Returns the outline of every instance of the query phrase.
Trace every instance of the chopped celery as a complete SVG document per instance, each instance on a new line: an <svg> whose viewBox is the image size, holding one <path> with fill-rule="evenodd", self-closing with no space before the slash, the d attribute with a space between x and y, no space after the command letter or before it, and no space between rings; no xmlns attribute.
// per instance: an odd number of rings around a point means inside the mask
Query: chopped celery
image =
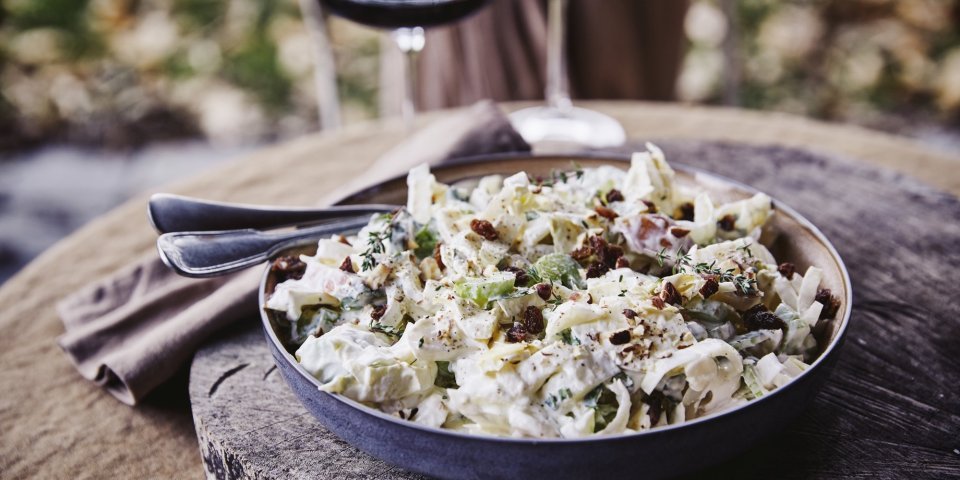
<svg viewBox="0 0 960 480"><path fill-rule="evenodd" d="M513 291L515 280L515 274L508 272L499 272L488 277L478 278L470 278L457 281L454 285L454 292L461 298L469 300L478 306L484 308L492 297L496 297L505 295Z"/></svg>

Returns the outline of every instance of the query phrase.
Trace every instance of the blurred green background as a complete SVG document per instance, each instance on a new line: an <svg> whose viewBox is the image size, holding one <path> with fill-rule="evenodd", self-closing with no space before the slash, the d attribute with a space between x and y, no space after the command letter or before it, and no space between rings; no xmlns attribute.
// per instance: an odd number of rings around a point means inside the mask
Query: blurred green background
<svg viewBox="0 0 960 480"><path fill-rule="evenodd" d="M125 148L163 139L206 138L218 142L259 142L298 135L317 128L311 40L302 22L296 0L3 0L0 9L0 149L10 151L48 142ZM938 138L939 144L960 147L960 3L953 0L692 0L684 27L690 45L676 86L680 102L737 105L749 108L790 112L825 119L847 121L924 138ZM332 17L329 23L345 124L377 116L379 33ZM723 41L732 33L737 42Z"/></svg>

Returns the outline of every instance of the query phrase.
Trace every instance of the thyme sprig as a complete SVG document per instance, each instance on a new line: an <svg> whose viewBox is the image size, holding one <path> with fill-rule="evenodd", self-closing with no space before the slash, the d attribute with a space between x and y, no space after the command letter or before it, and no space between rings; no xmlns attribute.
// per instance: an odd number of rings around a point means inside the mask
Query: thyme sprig
<svg viewBox="0 0 960 480"><path fill-rule="evenodd" d="M360 254L363 259L361 266L361 271L369 271L376 267L377 263L375 255L385 253L385 247L384 242L392 240L393 230L393 222L398 212L383 214L380 219L386 220L386 224L381 230L368 233L367 244L367 248Z"/></svg>
<svg viewBox="0 0 960 480"><path fill-rule="evenodd" d="M538 186L546 186L551 187L559 183L567 183L572 178L579 180L583 178L584 172L583 167L577 162L572 162L572 167L570 171L558 170L552 170L549 179L528 177L530 182Z"/></svg>
<svg viewBox="0 0 960 480"><path fill-rule="evenodd" d="M673 274L684 272L691 270L695 273L704 276L709 275L715 277L718 282L728 282L733 283L737 290L746 295L752 295L758 291L757 280L741 273L739 275L734 268L730 268L723 270L716 266L717 261L713 260L711 263L699 262L692 265L692 260L688 253L681 247L672 256L675 262L673 269ZM662 266L663 259L670 259L671 255L665 252L666 248L657 253L657 261ZM748 244L738 249L745 249L746 253L752 257Z"/></svg>

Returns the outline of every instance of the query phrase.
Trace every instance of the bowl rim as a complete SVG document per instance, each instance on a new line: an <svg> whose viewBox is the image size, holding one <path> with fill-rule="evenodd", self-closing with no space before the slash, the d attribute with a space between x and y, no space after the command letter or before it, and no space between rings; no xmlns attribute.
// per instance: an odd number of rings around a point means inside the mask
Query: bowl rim
<svg viewBox="0 0 960 480"><path fill-rule="evenodd" d="M541 438L502 436L485 433L469 433L428 426L395 417L339 394L334 394L320 390L321 383L301 366L276 335L265 307L265 292L271 269L270 263L266 266L258 288L258 307L261 321L267 337L286 363L302 377L316 388L317 394L326 395L365 414L393 423L397 426L421 431L426 434L443 435L466 440L503 442L515 444L565 444L612 442L640 436L663 435L679 429L716 421L771 399L780 397L819 367L838 351L846 334L852 311L853 292L849 273L841 257L832 243L815 225L787 204L771 196L776 209L787 214L825 246L841 275L844 291L843 312L836 331L827 346L809 367L785 385L777 388L759 399L751 400L735 407L720 410L701 417L679 423L636 432L569 438ZM589 153L539 154L509 153L461 157L440 165L430 166L433 171L460 166L503 161L534 160L538 158L575 161L585 159L624 163L630 161L630 154ZM693 175L703 175L751 194L762 193L758 189L727 177L679 162L671 162L671 168ZM400 174L375 183L355 192L345 195L334 204L339 204L351 198L362 195L383 185L403 180L407 174Z"/></svg>

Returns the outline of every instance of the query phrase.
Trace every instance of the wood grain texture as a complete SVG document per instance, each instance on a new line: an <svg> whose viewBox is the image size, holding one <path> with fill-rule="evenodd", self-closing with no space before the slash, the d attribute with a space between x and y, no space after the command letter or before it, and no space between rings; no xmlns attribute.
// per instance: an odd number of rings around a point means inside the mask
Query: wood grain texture
<svg viewBox="0 0 960 480"><path fill-rule="evenodd" d="M54 343L64 329L53 307L57 300L87 284L155 251L155 235L143 214L149 193L163 191L226 201L308 205L348 179L364 176L370 163L408 135L400 122L371 122L283 142L179 183L150 190L81 228L36 259L0 287L0 418L0 477L11 478L196 478L203 475L184 382L173 382L133 410L81 377ZM726 108L640 102L577 102L581 106L601 111L621 120L630 138L707 139L796 146L844 156L860 166L879 166L900 170L955 194L960 194L960 157L930 149L915 141L853 126L821 122L789 115ZM956 374L931 385L903 386L910 397L933 402L942 412L945 400L925 393L936 388L953 402L956 413ZM955 314L924 320L936 340L936 351L945 353L958 338ZM892 204L908 202L916 190L921 205L937 204L938 193L906 181L892 194L903 197ZM877 190L871 198L890 188L886 174L867 169ZM451 111L426 113L417 120L420 126L449 117ZM830 217L815 217L816 206L801 205L774 191L819 223ZM954 299L924 294L945 312ZM957 447L938 437L935 450L938 456ZM910 239L899 248L924 248L924 244ZM881 273L893 284L899 273ZM506 104L504 109L517 109L531 104ZM720 172L726 159L719 159L714 169ZM835 455L832 449L824 445L823 455ZM852 214L845 223L859 223ZM842 200L850 197L829 191ZM845 256L849 248L838 244ZM853 336L848 347L857 347ZM889 319L891 329L899 322ZM906 362L912 357L902 350Z"/></svg>
<svg viewBox="0 0 960 480"><path fill-rule="evenodd" d="M824 390L791 427L739 457L697 475L790 478L960 477L960 362L955 354L960 335L960 310L955 299L960 277L960 204L956 197L928 188L905 176L834 157L794 149L715 142L660 141L669 160L703 168L759 188L788 204L819 226L836 246L850 271L854 290L853 315L842 355ZM276 371L256 322L252 318L248 325L200 350L193 365L190 388L194 417L209 475L221 478L414 478L348 446L316 423L294 397ZM693 452L678 452L678 460Z"/></svg>

